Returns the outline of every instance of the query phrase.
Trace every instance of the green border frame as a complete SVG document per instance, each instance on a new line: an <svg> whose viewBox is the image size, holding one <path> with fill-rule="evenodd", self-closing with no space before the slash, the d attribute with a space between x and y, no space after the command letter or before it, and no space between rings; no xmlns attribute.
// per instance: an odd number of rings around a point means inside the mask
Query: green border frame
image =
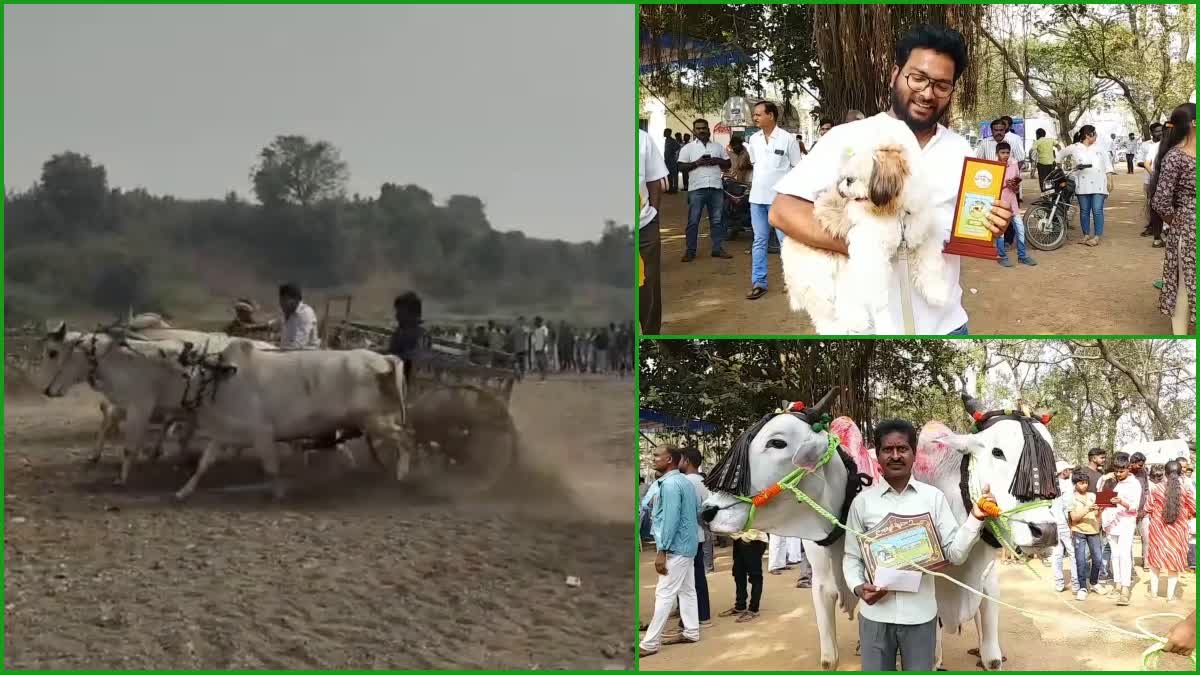
<svg viewBox="0 0 1200 675"><path fill-rule="evenodd" d="M806 339L834 340L867 339L885 340L890 339L935 339L939 340L962 339L1008 339L1019 340L1042 339L1099 339L1118 340L1135 339L1200 340L1200 336L1177 336L1166 334L1125 335L1091 334L1045 335L1019 334L1008 335L976 334L965 336L926 335L838 336L772 334L645 334L641 333L638 285L638 243L640 239L640 226L635 231L634 305L636 330L634 379L636 399L635 411L640 411L640 345L642 340L738 339L743 340ZM1011 4L1161 4L1145 0L1134 0L1130 2L1087 2L1083 0L1022 0ZM807 4L929 4L920 0L838 2L831 0L807 0ZM640 68L635 67L633 125L636 133L640 119ZM640 224L637 194L637 185L640 156L635 142L633 150L634 158L634 191L633 222ZM638 7L645 4L731 4L721 0L693 0L653 2L634 0ZM638 608L638 620L640 624L641 574L640 555L635 560L635 582L638 594L635 604ZM939 1L931 4L1007 4L983 0L965 0L958 2ZM791 4L783 2L765 0L743 0L742 4ZM640 551L640 529L635 522L635 554ZM635 453L640 451L640 422L634 435ZM640 66L640 31L635 31L635 42ZM697 671L661 671L666 672L729 672L704 669ZM1200 69L1197 69L1196 89L1200 91ZM635 456L635 468L640 467L640 456ZM1200 414L1200 391L1198 391L1197 409ZM637 667L640 671L640 657L635 656ZM635 486L635 514L638 503ZM1062 672L1034 670L1025 672ZM1166 4L1190 4L1197 6L1194 2ZM640 631L635 630L635 635L640 640ZM1174 611L1178 613L1184 607L1176 607ZM947 671L965 673L978 671ZM1200 597L1200 587L1194 590ZM1105 671L1110 672L1139 672L1135 671ZM640 8L637 22L640 27ZM745 672L771 672L750 670ZM1200 316L1200 305L1196 312Z"/></svg>

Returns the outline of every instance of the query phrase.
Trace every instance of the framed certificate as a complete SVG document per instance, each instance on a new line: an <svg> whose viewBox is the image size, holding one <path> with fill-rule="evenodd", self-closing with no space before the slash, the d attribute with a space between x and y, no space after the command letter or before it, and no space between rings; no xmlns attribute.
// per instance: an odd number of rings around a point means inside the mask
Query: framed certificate
<svg viewBox="0 0 1200 675"><path fill-rule="evenodd" d="M916 570L912 562L932 571L938 571L949 565L944 553L935 525L929 513L911 516L889 514L867 533L872 540L860 539L860 545L869 577L874 579L876 567L885 567L902 570Z"/></svg>
<svg viewBox="0 0 1200 675"><path fill-rule="evenodd" d="M1111 508L1115 506L1113 499L1117 496L1115 490L1109 489L1101 489L1096 495L1096 500L1095 505L1101 508Z"/></svg>
<svg viewBox="0 0 1200 675"><path fill-rule="evenodd" d="M967 157L964 161L952 224L951 237L943 252L949 254L995 260L998 256L991 231L985 225L992 204L1000 200L1003 188L1003 182L1007 164L998 161Z"/></svg>

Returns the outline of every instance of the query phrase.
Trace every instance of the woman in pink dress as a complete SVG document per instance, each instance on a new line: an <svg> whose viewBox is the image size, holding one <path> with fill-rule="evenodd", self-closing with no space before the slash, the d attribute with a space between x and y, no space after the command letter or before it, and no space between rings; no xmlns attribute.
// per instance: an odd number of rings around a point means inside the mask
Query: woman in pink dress
<svg viewBox="0 0 1200 675"><path fill-rule="evenodd" d="M1145 559L1150 570L1150 595L1157 598L1160 571L1167 575L1167 602L1173 602L1180 573L1188 568L1187 558L1189 533L1188 522L1196 515L1195 500L1191 492L1182 483L1180 462L1173 460L1166 463L1164 480L1152 486L1146 506L1146 513L1149 520L1149 539Z"/></svg>

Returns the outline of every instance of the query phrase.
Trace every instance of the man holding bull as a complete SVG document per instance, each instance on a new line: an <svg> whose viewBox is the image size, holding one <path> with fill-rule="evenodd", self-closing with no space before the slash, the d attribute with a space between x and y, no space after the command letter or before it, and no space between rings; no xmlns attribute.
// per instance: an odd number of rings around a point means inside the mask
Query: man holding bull
<svg viewBox="0 0 1200 675"><path fill-rule="evenodd" d="M982 525L988 516L978 503L973 504L967 521L959 525L944 494L936 488L911 478L918 438L917 429L906 420L884 420L876 429L874 439L877 459L883 472L883 481L866 489L852 502L847 521L848 531L867 532L890 514L928 514L932 517L947 560L956 565L964 562L980 535ZM866 568L859 545L846 545L843 570L847 584L864 603L859 612L862 670L894 670L898 653L902 655L903 670L930 670L934 669L937 628L937 604L933 579L923 575L917 592L897 592L876 586L866 578ZM984 484L981 502L996 504L988 487Z"/></svg>

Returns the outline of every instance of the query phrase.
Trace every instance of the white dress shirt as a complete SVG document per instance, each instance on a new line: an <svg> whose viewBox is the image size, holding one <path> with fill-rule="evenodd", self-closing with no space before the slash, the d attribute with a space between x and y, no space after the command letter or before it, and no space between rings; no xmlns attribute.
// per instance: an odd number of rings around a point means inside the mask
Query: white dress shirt
<svg viewBox="0 0 1200 675"><path fill-rule="evenodd" d="M703 505L710 495L708 488L704 484L704 478L699 473L685 474L685 476L692 484L697 497L697 503ZM697 524L698 540L701 544L706 540L706 534L702 523L697 513Z"/></svg>
<svg viewBox="0 0 1200 675"><path fill-rule="evenodd" d="M1100 149L1096 143L1089 145L1080 144L1076 147L1073 154L1076 164L1090 164L1090 168L1075 172L1074 177L1076 181L1076 194L1108 194L1107 175L1115 173L1109 152Z"/></svg>
<svg viewBox="0 0 1200 675"><path fill-rule="evenodd" d="M710 140L706 145L698 139L692 139L680 152L679 163L690 163L698 160L706 153L715 159L729 160L728 154L723 146ZM695 168L688 173L689 191L707 188L722 189L722 169L716 165Z"/></svg>
<svg viewBox="0 0 1200 675"><path fill-rule="evenodd" d="M661 154L646 132L639 129L639 146L640 160L638 165L639 179L639 202L640 208L639 229L648 225L657 214L657 210L650 205L647 184L660 180L668 176L668 170Z"/></svg>
<svg viewBox="0 0 1200 675"><path fill-rule="evenodd" d="M846 523L848 528L864 533L874 527L890 513L906 516L930 513L946 558L953 565L959 565L965 560L979 537L983 522L969 514L965 523L958 523L944 494L933 486L912 479L900 493L896 491L885 481L881 480L858 495L852 503ZM918 592L889 592L873 605L858 604L861 617L880 623L916 625L930 621L938 614L933 577L923 574ZM866 569L858 539L848 535L843 562L843 572L848 586L852 590L867 582Z"/></svg>
<svg viewBox="0 0 1200 675"><path fill-rule="evenodd" d="M1025 152L1023 140L1011 131L1006 134L1004 139L1010 146L1010 157L1020 162L1025 159ZM998 144L992 136L981 140L975 154L977 158L992 160L997 160L996 146Z"/></svg>
<svg viewBox="0 0 1200 675"><path fill-rule="evenodd" d="M1135 159L1135 163L1147 162L1152 165L1156 161L1160 143L1152 141L1145 141L1140 144L1138 156ZM1153 173L1153 165L1150 170L1145 171L1144 183L1148 185L1150 183Z"/></svg>
<svg viewBox="0 0 1200 675"><path fill-rule="evenodd" d="M750 137L747 146L753 167L753 177L750 194L750 203L771 205L777 193L772 187L785 176L791 168L799 164L803 156L795 136L776 126L769 140L761 129Z"/></svg>
<svg viewBox="0 0 1200 675"><path fill-rule="evenodd" d="M843 160L851 151L870 151L885 128L896 123L886 112L861 120L836 126L824 135L817 146L773 188L778 192L814 202L819 195L836 184ZM971 155L970 143L960 135L938 124L934 135L921 150L922 169L926 174L925 184L929 186L928 206L943 241L949 240L964 159ZM946 254L944 278L950 292L946 304L940 307L929 305L914 287L910 295L915 333L922 335L946 335L967 323L967 314L961 303L962 291L959 285L960 257ZM905 261L899 259L892 265L887 311L872 316L876 335L898 335L904 332L903 304L900 295L905 284L902 275L908 275Z"/></svg>
<svg viewBox="0 0 1200 675"><path fill-rule="evenodd" d="M294 312L284 320L280 343L280 349L303 350L320 349L320 341L318 333L318 321L314 309L301 301Z"/></svg>

